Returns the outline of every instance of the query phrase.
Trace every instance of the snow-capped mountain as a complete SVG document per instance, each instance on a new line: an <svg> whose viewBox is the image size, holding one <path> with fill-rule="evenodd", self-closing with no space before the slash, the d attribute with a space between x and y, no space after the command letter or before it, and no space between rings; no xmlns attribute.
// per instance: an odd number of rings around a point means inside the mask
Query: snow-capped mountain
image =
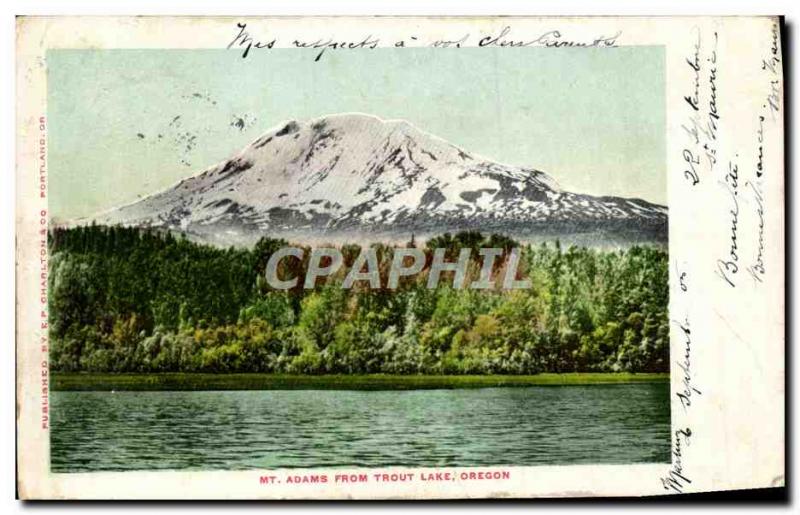
<svg viewBox="0 0 800 515"><path fill-rule="evenodd" d="M591 196L563 191L553 179L540 170L499 164L467 152L443 140L423 132L404 121L387 121L368 115L346 114L329 116L305 122L290 121L264 134L230 159L185 179L169 189L94 218L99 223L149 226L181 231L198 239L218 243L248 244L265 235L288 238L296 241L350 239L407 239L413 232L418 237L470 229L501 233L525 240L555 239L593 244L624 244L636 242L665 242L667 237L667 208L637 199Z"/></svg>

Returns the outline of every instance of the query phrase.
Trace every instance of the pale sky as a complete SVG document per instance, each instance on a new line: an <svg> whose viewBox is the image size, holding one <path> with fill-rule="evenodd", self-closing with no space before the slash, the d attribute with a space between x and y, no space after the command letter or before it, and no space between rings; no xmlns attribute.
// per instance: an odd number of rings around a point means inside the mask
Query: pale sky
<svg viewBox="0 0 800 515"><path fill-rule="evenodd" d="M313 62L317 52L293 49L252 52L245 60L234 50L53 50L47 52L50 186L50 214L59 221L95 214L161 190L232 155L269 129L288 119L303 120L341 112L362 112L388 119L403 119L468 151L501 163L543 169L569 191L640 198L666 205L664 47L621 47L596 49L560 48L377 49L326 53L319 62Z"/></svg>

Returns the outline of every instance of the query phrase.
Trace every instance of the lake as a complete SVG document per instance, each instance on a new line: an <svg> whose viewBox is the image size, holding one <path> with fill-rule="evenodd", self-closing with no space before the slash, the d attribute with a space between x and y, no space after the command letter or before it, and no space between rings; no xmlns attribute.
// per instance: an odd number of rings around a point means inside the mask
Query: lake
<svg viewBox="0 0 800 515"><path fill-rule="evenodd" d="M662 383L612 385L515 387L450 390L385 391L298 390L286 391L100 392L51 392L51 467L53 472L145 470L163 469L188 470L324 467L455 466L649 463L669 461L670 441L669 384Z"/></svg>

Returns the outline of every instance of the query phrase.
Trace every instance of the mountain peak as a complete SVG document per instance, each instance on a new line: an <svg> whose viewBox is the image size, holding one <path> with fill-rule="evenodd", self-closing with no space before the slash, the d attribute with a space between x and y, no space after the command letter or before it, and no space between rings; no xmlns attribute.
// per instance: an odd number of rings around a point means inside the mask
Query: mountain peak
<svg viewBox="0 0 800 515"><path fill-rule="evenodd" d="M264 133L260 138L272 136L279 137L294 134L301 130L311 130L318 131L328 128L346 131L357 132L393 129L398 127L411 128L411 124L407 121L398 119L386 120L374 115L362 113L338 113L321 116L304 121L300 121L293 119L284 121Z"/></svg>
<svg viewBox="0 0 800 515"><path fill-rule="evenodd" d="M351 113L329 115L304 121L287 120L264 133L234 157L180 182L174 187L117 210L101 218L100 222L151 225L175 229L213 241L224 235L249 241L263 235L361 235L424 234L474 228L502 232L516 237L554 232L596 230L622 223L652 226L666 238L666 208L635 199L599 198L564 192L552 178L540 170L500 164L473 154L435 136L425 133L404 120L385 120L369 114Z"/></svg>

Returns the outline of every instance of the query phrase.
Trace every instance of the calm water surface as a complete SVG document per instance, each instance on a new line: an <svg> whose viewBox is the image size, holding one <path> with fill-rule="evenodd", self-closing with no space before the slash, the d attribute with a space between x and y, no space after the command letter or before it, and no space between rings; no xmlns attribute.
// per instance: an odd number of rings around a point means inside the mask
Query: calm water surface
<svg viewBox="0 0 800 515"><path fill-rule="evenodd" d="M669 384L571 386L402 391L229 391L200 392L52 392L51 466L54 472L160 469L238 469L307 467L466 466L658 462L669 461Z"/></svg>

